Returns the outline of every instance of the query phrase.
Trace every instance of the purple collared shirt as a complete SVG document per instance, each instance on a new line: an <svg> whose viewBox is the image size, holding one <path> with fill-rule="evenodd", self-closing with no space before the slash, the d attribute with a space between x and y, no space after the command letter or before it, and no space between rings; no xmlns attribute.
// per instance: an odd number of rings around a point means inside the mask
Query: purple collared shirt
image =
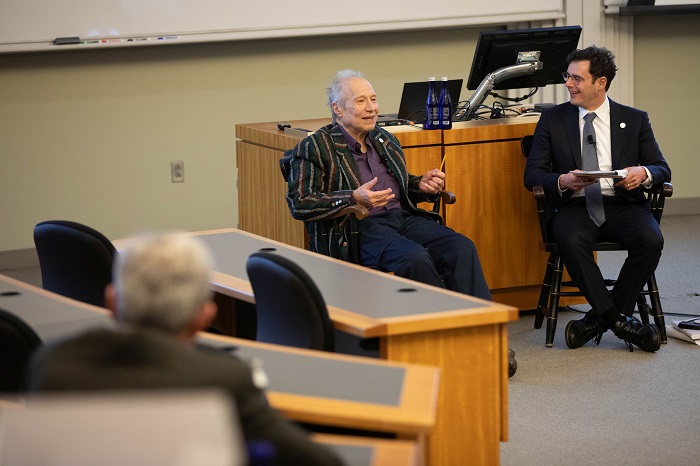
<svg viewBox="0 0 700 466"><path fill-rule="evenodd" d="M342 126L338 126L345 137L349 148L358 166L361 185L370 181L376 176L378 180L372 191L380 191L390 188L396 196L384 206L370 209L370 215L374 215L380 213L393 209L400 208L400 188L393 174L381 161L378 153L371 141L368 133L365 138L367 150L366 154L361 152L361 144L348 134Z"/></svg>

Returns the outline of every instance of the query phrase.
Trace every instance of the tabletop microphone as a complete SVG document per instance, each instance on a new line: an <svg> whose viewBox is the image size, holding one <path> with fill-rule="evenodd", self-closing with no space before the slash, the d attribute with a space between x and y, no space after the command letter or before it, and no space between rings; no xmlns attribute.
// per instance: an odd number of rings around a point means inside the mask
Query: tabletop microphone
<svg viewBox="0 0 700 466"><path fill-rule="evenodd" d="M594 144L596 143L595 139L593 135L589 134L587 137L588 143L590 144Z"/></svg>

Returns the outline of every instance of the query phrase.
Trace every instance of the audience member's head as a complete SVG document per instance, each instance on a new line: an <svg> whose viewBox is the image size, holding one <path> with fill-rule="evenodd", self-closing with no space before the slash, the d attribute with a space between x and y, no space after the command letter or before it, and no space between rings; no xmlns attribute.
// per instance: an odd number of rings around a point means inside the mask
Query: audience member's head
<svg viewBox="0 0 700 466"><path fill-rule="evenodd" d="M137 326L155 328L189 338L209 324L216 313L216 307L211 299L212 295L209 285L212 262L210 254L202 241L181 232L138 237L128 240L115 258L113 274L113 284L106 288L106 302L119 322Z"/></svg>

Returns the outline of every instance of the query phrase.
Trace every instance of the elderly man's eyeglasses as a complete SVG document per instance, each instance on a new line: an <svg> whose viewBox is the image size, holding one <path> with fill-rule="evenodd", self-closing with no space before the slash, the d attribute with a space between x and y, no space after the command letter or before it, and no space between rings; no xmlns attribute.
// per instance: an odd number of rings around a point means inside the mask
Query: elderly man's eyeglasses
<svg viewBox="0 0 700 466"><path fill-rule="evenodd" d="M562 76L565 82L570 78L572 79L575 85L577 85L584 81L584 78L580 76L576 75L571 75L566 72L562 72Z"/></svg>

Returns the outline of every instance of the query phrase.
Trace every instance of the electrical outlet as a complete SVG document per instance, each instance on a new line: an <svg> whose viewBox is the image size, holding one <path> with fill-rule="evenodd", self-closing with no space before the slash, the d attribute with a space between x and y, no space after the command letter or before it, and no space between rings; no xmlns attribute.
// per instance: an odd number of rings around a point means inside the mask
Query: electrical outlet
<svg viewBox="0 0 700 466"><path fill-rule="evenodd" d="M173 183L184 182L184 161L181 160L171 161L171 178Z"/></svg>

